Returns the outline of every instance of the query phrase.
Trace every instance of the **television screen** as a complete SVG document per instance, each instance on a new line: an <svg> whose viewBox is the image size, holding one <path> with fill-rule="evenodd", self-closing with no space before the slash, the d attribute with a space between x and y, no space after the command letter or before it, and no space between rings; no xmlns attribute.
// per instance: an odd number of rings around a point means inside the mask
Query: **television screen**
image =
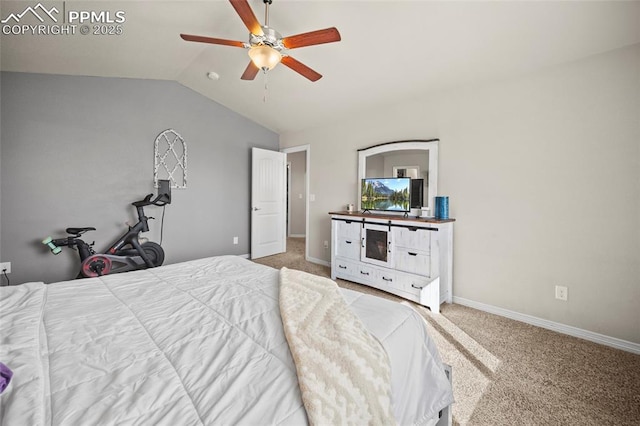
<svg viewBox="0 0 640 426"><path fill-rule="evenodd" d="M361 198L361 210L368 210L406 212L410 211L411 189L411 178L366 178L362 179Z"/></svg>

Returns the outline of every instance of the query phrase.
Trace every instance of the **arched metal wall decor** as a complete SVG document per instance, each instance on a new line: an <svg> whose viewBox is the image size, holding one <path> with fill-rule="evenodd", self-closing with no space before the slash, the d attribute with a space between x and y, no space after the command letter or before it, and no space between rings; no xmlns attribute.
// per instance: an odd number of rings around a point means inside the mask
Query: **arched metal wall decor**
<svg viewBox="0 0 640 426"><path fill-rule="evenodd" d="M155 140L154 153L154 181L155 187L158 187L158 180L163 179L169 179L172 188L182 189L187 187L187 146L182 136L172 129L167 129L160 133Z"/></svg>

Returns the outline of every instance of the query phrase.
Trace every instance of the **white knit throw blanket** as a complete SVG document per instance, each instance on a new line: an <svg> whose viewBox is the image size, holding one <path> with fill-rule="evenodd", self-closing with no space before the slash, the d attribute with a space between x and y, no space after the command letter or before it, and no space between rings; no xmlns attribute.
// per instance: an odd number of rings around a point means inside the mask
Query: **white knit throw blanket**
<svg viewBox="0 0 640 426"><path fill-rule="evenodd" d="M280 272L280 310L285 333L296 367L303 402L311 425L386 425L395 424L391 403L390 365L386 352L378 340L369 333L360 320L348 307L336 283L328 279L299 271L282 268Z"/></svg>

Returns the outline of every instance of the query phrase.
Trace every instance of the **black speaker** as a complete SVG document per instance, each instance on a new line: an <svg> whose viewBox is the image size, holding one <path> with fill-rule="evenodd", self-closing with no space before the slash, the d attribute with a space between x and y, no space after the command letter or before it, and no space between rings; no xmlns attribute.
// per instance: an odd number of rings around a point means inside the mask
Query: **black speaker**
<svg viewBox="0 0 640 426"><path fill-rule="evenodd" d="M411 179L411 208L420 208L424 205L423 201L424 179Z"/></svg>

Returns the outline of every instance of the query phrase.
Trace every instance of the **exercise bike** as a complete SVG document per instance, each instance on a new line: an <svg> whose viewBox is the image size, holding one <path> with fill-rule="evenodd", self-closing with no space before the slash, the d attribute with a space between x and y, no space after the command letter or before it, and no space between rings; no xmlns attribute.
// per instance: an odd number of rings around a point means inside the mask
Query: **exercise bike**
<svg viewBox="0 0 640 426"><path fill-rule="evenodd" d="M65 238L53 239L49 236L41 242L48 246L54 255L60 254L62 245L78 250L81 263L80 271L77 277L79 278L100 276L140 269L152 268L162 265L165 256L164 251L159 244L152 242L139 242L140 232L149 232L148 219L155 219L144 214L144 207L152 205L157 206L164 206L171 203L171 192L168 180L159 180L158 196L152 200L153 194L148 194L144 199L131 203L137 209L138 222L132 226L103 253L97 253L92 247L95 243L88 244L80 238L84 233L97 229L93 227L67 228L66 232L71 235Z"/></svg>

